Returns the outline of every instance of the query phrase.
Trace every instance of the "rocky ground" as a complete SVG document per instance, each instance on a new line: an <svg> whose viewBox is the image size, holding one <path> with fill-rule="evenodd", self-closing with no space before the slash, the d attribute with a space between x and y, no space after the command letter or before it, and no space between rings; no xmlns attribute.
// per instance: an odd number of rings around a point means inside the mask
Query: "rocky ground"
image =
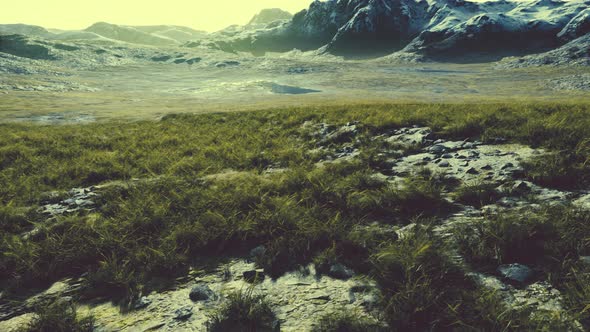
<svg viewBox="0 0 590 332"><path fill-rule="evenodd" d="M257 269L253 261L265 251L265 247L256 247L244 258L227 258L193 270L185 277L179 278L169 290L144 294L129 312L121 312L120 307L110 303L90 302L80 306L80 312L93 314L97 331L205 331L211 316L231 291L246 291L264 295L274 310L281 331L312 331L320 314L349 309L378 322L380 317L375 310L380 296L379 290L370 277L356 274L349 268L339 263L332 265L326 275L317 273L313 264L306 266L275 279L270 278L263 269ZM507 211L522 211L526 213L539 208L541 203L552 205L571 203L583 209L590 209L590 193L581 191L564 191L545 188L523 179L522 162L549 152L517 144L508 144L501 138L488 139L484 142L471 140L451 141L438 138L429 128L416 126L398 129L373 137L374 141L387 142L389 147L410 148L414 152L401 156L389 148L380 152L388 157L382 170L374 176L402 187L404 178L420 170L429 169L435 174L444 174L445 178L464 184L485 183L493 184L501 195L483 206L475 206L458 202L452 192L445 193L447 200L458 208L436 226L436 233L446 241L454 242L456 227L479 223L485 215ZM563 307L561 293L547 282L534 266L519 264L498 265L495 271L483 272L474 270L468 274L478 283L498 293L511 309L527 308L535 311L550 311L568 320L568 314ZM318 149L327 152L327 159L316 166L358 158L360 151L354 139L363 125L357 121L338 128L324 123L305 122L301 127L316 137ZM28 312L38 303L56 297L70 302L75 296L80 280L66 279L55 284L46 291L30 298L18 306L8 303L0 305L0 331L15 331L35 316ZM66 193L48 195L46 202L40 209L50 220L58 215L93 211L96 207L95 200L105 187L134 184L109 183L101 186L73 189ZM369 226L393 237L403 237L406 231L416 225L411 224L403 227L376 224ZM457 252L456 260L467 269L471 269ZM270 167L266 173L281 171ZM35 230L22 236L34 236Z"/></svg>

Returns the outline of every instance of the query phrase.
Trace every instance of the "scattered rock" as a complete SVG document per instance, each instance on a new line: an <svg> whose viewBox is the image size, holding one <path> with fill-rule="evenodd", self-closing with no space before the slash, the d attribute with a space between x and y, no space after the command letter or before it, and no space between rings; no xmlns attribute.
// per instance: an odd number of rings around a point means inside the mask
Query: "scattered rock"
<svg viewBox="0 0 590 332"><path fill-rule="evenodd" d="M468 174L473 174L471 175L479 174L479 172L474 168L473 167L469 168L466 172Z"/></svg>

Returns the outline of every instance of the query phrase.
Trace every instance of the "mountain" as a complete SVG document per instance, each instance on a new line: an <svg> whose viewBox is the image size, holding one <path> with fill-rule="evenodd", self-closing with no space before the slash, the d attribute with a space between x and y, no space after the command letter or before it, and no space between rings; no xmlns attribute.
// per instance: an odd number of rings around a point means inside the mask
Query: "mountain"
<svg viewBox="0 0 590 332"><path fill-rule="evenodd" d="M224 37L224 42L231 44L234 50L262 53L268 51L288 51L294 48L305 50L319 49L324 52L340 55L383 55L399 51L439 60L448 58L467 57L478 55L496 59L509 55L523 55L555 49L567 42L588 32L590 0L556 1L551 0L474 2L459 0L339 0L319 1L315 0L309 8L296 14L289 22L252 31L243 30Z"/></svg>
<svg viewBox="0 0 590 332"><path fill-rule="evenodd" d="M272 23L276 21L285 20L289 20L294 16L288 12L278 8L271 8L269 9L264 9L253 17L248 24L249 26L258 25L266 25Z"/></svg>

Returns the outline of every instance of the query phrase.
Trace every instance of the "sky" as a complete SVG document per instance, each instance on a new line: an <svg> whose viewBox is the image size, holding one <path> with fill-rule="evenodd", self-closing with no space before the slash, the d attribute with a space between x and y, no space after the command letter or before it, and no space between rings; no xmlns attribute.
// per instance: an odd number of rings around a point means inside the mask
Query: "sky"
<svg viewBox="0 0 590 332"><path fill-rule="evenodd" d="M200 30L215 31L226 27L232 24L245 24L259 11L266 8L281 8L290 12L295 13L309 6L312 0L162 0L158 1L134 0L23 0L13 1L3 0L4 4L0 7L0 24L20 23L38 25L48 28L68 29L72 30L85 28L96 22L100 21L124 25L145 25L168 24L188 26Z"/></svg>

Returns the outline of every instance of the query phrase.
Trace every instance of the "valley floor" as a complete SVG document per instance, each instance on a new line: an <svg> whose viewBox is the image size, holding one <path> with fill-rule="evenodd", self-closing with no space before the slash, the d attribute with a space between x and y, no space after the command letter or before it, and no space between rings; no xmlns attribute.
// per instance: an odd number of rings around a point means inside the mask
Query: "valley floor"
<svg viewBox="0 0 590 332"><path fill-rule="evenodd" d="M590 89L590 69L586 67L501 68L497 63L469 64L424 63L420 64L394 64L379 60L356 61L324 56L292 55L258 57L220 53L207 55L201 51L202 61L193 65L155 62L146 60L112 66L97 66L77 68L67 62L43 61L43 66L51 65L51 71L38 69L36 74L3 74L0 78L0 121L36 121L52 123L73 122L85 122L109 119L155 119L170 113L253 110L267 108L325 105L345 105L382 102L442 102L446 103L532 101L562 101L583 100ZM26 63L24 69L40 65Z"/></svg>

